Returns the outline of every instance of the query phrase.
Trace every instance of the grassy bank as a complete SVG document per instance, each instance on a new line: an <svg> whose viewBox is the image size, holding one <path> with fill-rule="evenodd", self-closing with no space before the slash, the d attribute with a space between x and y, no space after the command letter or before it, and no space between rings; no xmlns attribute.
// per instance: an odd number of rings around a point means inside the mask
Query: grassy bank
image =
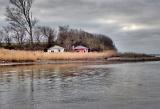
<svg viewBox="0 0 160 109"><path fill-rule="evenodd" d="M85 60L94 59L92 60L97 59L102 59L110 57L116 55L116 51L112 50L107 51L103 52L98 52L82 53L72 52L56 53L48 53L40 51L26 51L14 50L0 49L0 61L3 62L1 61L8 62L34 62L40 60Z"/></svg>
<svg viewBox="0 0 160 109"><path fill-rule="evenodd" d="M112 61L125 62L141 62L144 61L142 62L147 61L160 61L160 57L158 57L146 54L141 53L137 53L128 52L124 53L116 53L118 54L114 57L108 58L108 61Z"/></svg>
<svg viewBox="0 0 160 109"><path fill-rule="evenodd" d="M122 57L129 58L135 58L148 57L154 57L154 56L142 53L136 53L130 52L127 52L123 53L117 53L116 57L119 57L124 58Z"/></svg>
<svg viewBox="0 0 160 109"><path fill-rule="evenodd" d="M139 57L135 58L121 57L111 57L113 58L108 58L108 61L112 61L113 63L113 61L120 62L139 62L152 61L160 61L160 58L158 57Z"/></svg>

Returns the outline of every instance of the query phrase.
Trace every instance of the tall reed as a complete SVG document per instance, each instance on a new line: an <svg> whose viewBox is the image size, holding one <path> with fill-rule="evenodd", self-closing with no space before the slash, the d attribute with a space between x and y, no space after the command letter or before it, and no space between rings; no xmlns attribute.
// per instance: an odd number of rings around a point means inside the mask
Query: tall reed
<svg viewBox="0 0 160 109"><path fill-rule="evenodd" d="M98 52L82 53L72 52L56 53L50 53L39 51L28 51L12 50L0 49L0 60L2 61L17 62L21 62L34 61L32 62L39 60L79 60L96 59L101 59L110 57L116 55L116 51L112 50L110 50L103 52Z"/></svg>

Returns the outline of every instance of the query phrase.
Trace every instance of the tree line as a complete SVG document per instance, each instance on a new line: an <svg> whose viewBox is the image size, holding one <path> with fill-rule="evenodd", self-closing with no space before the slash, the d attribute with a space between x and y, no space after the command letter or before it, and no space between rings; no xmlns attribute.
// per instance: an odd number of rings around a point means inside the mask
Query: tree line
<svg viewBox="0 0 160 109"><path fill-rule="evenodd" d="M94 51L98 51L112 49L116 49L116 48L112 40L108 37L104 35L100 34L94 34L86 32L80 29L72 29L68 26L59 26L59 29L57 30L54 28L47 26L42 26L38 25L38 21L37 19L33 17L31 10L32 5L34 1L35 0L9 0L9 6L7 6L6 11L6 20L8 23L8 25L1 28L0 31L0 47L3 47L11 49L15 49L34 50L43 50L48 48L56 44L57 44L64 47L68 51L72 50L72 46L81 45L83 45L89 48Z"/></svg>

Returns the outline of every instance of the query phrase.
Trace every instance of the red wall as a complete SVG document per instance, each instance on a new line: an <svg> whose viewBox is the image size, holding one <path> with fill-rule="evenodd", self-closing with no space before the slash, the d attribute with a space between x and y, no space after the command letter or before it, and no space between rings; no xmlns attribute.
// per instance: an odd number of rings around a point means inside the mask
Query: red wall
<svg viewBox="0 0 160 109"><path fill-rule="evenodd" d="M85 53L83 52L88 52L88 49L75 49L76 52L80 52Z"/></svg>

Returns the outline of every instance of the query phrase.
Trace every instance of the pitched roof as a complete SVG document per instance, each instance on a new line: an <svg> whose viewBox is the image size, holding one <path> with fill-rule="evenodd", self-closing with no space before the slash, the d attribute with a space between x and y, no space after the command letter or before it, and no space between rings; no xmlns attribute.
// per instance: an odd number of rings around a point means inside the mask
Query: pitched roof
<svg viewBox="0 0 160 109"><path fill-rule="evenodd" d="M48 50L57 49L64 49L64 48L57 45L54 46L49 48Z"/></svg>
<svg viewBox="0 0 160 109"><path fill-rule="evenodd" d="M88 49L88 48L81 45L74 48L75 49Z"/></svg>

